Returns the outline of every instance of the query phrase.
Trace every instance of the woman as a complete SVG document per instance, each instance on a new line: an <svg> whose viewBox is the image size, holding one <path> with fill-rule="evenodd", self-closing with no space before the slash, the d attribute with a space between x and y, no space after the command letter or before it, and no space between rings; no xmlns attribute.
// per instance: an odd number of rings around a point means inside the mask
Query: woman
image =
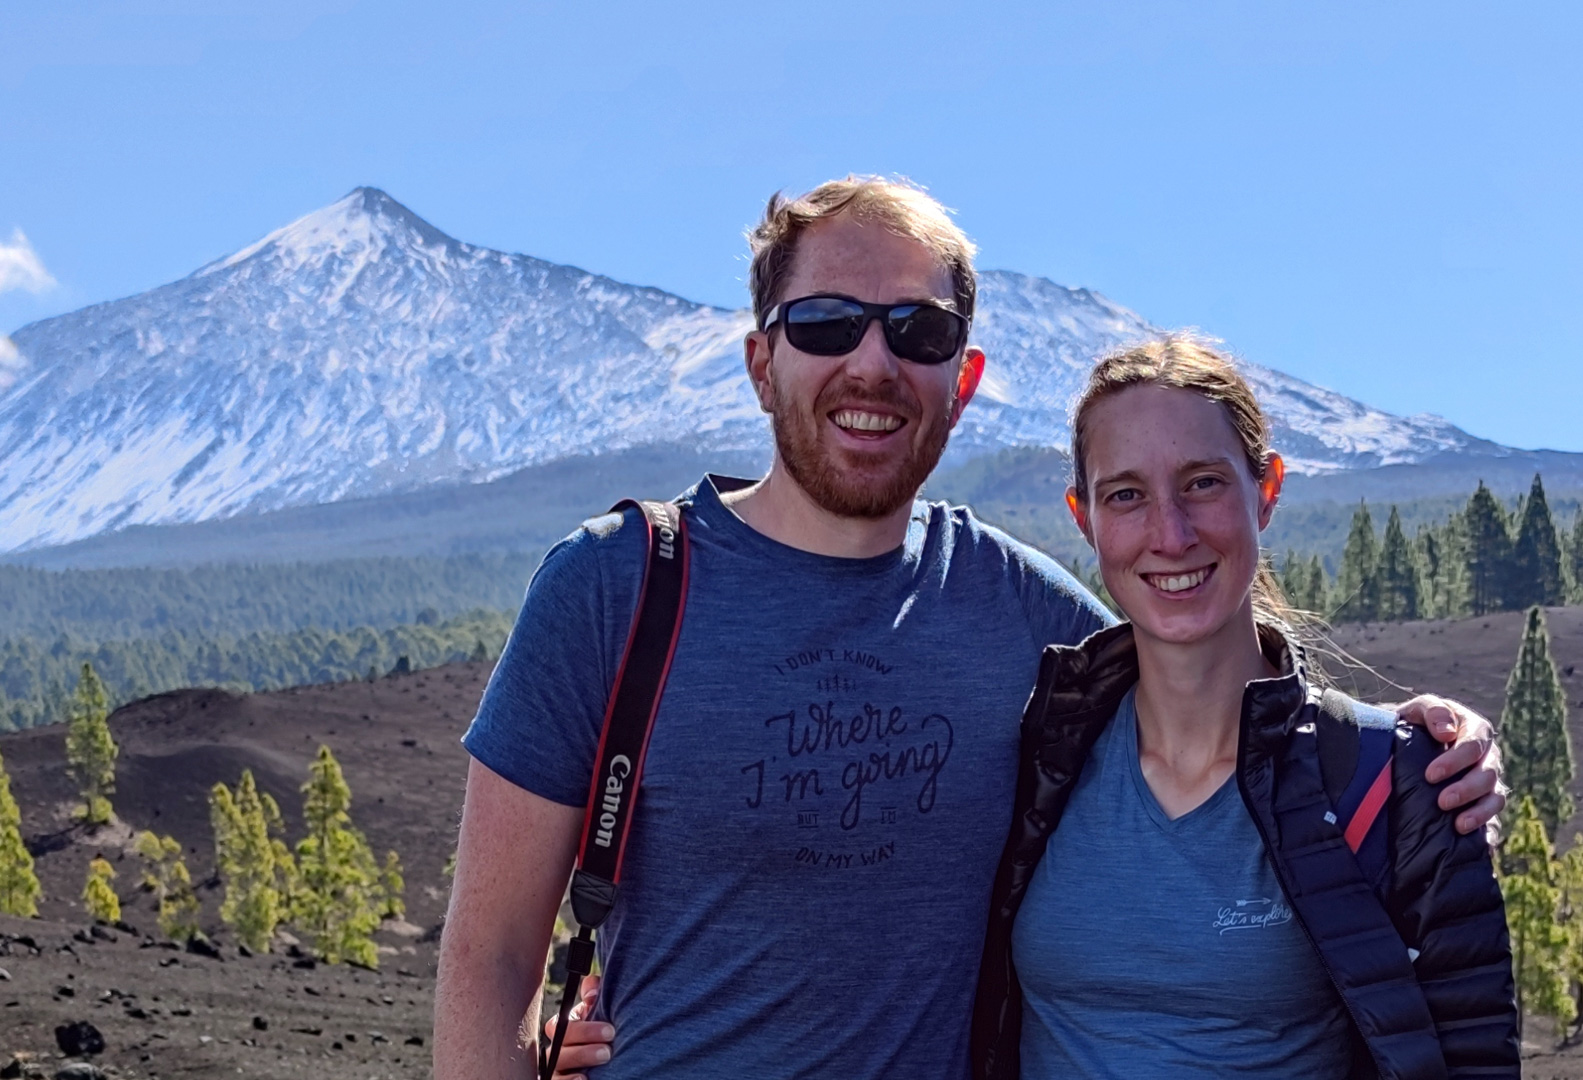
<svg viewBox="0 0 1583 1080"><path fill-rule="evenodd" d="M1024 718L1017 807L995 887L974 1020L976 1080L1084 1077L1410 1077L1519 1075L1516 1017L1504 914L1484 838L1458 835L1422 771L1438 747L1418 729L1401 729L1385 769L1394 783L1383 811L1382 880L1373 888L1348 847L1320 766L1319 729L1358 739L1358 728L1329 727L1273 578L1260 561L1259 536L1275 511L1284 472L1256 398L1228 360L1193 340L1172 337L1107 358L1095 368L1075 410L1069 509L1096 554L1106 587L1129 621L1073 647L1050 647Z"/></svg>

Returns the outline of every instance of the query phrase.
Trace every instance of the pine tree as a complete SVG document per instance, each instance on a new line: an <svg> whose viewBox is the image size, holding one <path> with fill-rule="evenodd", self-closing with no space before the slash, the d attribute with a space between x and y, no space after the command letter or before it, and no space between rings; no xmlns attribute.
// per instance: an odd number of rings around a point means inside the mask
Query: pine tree
<svg viewBox="0 0 1583 1080"><path fill-rule="evenodd" d="M1543 609L1534 606L1528 614L1517 661L1508 681L1499 732L1513 799L1531 798L1546 829L1554 832L1572 813L1572 801L1568 790L1575 770L1566 727L1566 700L1549 652L1549 638Z"/></svg>
<svg viewBox="0 0 1583 1080"><path fill-rule="evenodd" d="M1510 586L1511 543L1506 513L1481 480L1462 515L1465 532L1469 614L1480 615L1506 609Z"/></svg>
<svg viewBox="0 0 1583 1080"><path fill-rule="evenodd" d="M381 884L384 900L382 918L391 919L403 919L406 911L403 897L404 891L404 879L401 863L398 855L393 849L387 852L381 878Z"/></svg>
<svg viewBox="0 0 1583 1080"><path fill-rule="evenodd" d="M1308 573L1309 577L1308 584L1307 601L1310 606L1307 609L1323 616L1328 610L1327 585L1327 577L1319 556L1315 554L1310 560Z"/></svg>
<svg viewBox="0 0 1583 1080"><path fill-rule="evenodd" d="M66 747L69 772L77 782L84 802L78 813L86 824L97 825L110 821L112 810L108 795L114 791L115 765L118 749L108 728L108 699L103 685L90 663L84 662L69 714Z"/></svg>
<svg viewBox="0 0 1583 1080"><path fill-rule="evenodd" d="M1572 603L1583 603L1583 507L1580 507L1575 518L1571 538L1570 549L1571 589L1570 598Z"/></svg>
<svg viewBox="0 0 1583 1080"><path fill-rule="evenodd" d="M1523 503L1517 538L1512 553L1508 602L1513 608L1526 608L1534 605L1555 606L1564 603L1566 594L1562 563L1561 545L1548 504L1540 475L1535 474L1528 498Z"/></svg>
<svg viewBox="0 0 1583 1080"><path fill-rule="evenodd" d="M221 920L234 929L240 942L256 952L266 952L283 913L267 813L250 770L244 770L234 795L222 784L216 784L211 792L211 817L215 831L217 860L226 891L220 911Z"/></svg>
<svg viewBox="0 0 1583 1080"><path fill-rule="evenodd" d="M1378 569L1378 618L1388 621L1412 621L1421 617L1417 565L1403 529L1398 509L1393 505L1390 512Z"/></svg>
<svg viewBox="0 0 1583 1080"><path fill-rule="evenodd" d="M135 837L134 850L143 862L143 871L139 886L148 891L154 893L157 900L163 897L169 872L169 863L172 857L181 855L181 848L172 836L161 837L149 830L143 830Z"/></svg>
<svg viewBox="0 0 1583 1080"><path fill-rule="evenodd" d="M90 917L105 923L117 923L121 916L119 900L110 883L117 875L109 863L101 857L95 857L90 863L82 897Z"/></svg>
<svg viewBox="0 0 1583 1080"><path fill-rule="evenodd" d="M1376 538L1370 513L1365 502L1361 501L1353 518L1338 577L1337 593L1338 607L1336 618L1342 621L1368 621L1378 617L1379 597Z"/></svg>
<svg viewBox="0 0 1583 1080"><path fill-rule="evenodd" d="M1563 969L1565 977L1572 983L1575 1020L1583 1016L1583 836L1575 834L1572 845L1564 856L1554 862L1556 884L1561 893L1560 910L1560 921L1565 943ZM1569 1039L1578 1034L1575 1028Z"/></svg>
<svg viewBox="0 0 1583 1080"><path fill-rule="evenodd" d="M144 861L143 887L154 893L158 902L158 921L162 932L173 941L184 942L198 935L199 905L180 845L172 836L159 836L146 830L136 836L135 850Z"/></svg>
<svg viewBox="0 0 1583 1080"><path fill-rule="evenodd" d="M470 662L481 662L489 660L488 650L481 638L476 641L475 647L469 657Z"/></svg>
<svg viewBox="0 0 1583 1080"><path fill-rule="evenodd" d="M23 840L19 807L11 792L9 777L0 758L0 913L20 917L37 916L37 902L43 893L34 869L34 861Z"/></svg>
<svg viewBox="0 0 1583 1080"><path fill-rule="evenodd" d="M1307 564L1300 559L1294 550L1288 549L1282 565L1280 580L1281 591L1292 606L1300 610L1310 610L1307 606L1308 581Z"/></svg>
<svg viewBox="0 0 1583 1080"><path fill-rule="evenodd" d="M1421 606L1423 617L1428 618L1442 617L1445 613L1444 602L1444 583L1442 543L1432 526L1420 526L1414 541L1422 581Z"/></svg>
<svg viewBox="0 0 1583 1080"><path fill-rule="evenodd" d="M270 838L270 844L275 872L275 886L280 897L282 918L287 917L298 887L297 869L293 853L284 841L284 826L278 803L266 792L260 792L260 801L267 833Z"/></svg>
<svg viewBox="0 0 1583 1080"><path fill-rule="evenodd" d="M377 966L377 951L370 935L377 928L384 903L378 867L364 836L352 826L350 814L351 795L340 768L328 746L321 746L305 786L303 815L309 834L297 845L298 893L295 909L296 923L314 937L314 949L320 958L333 964L347 959L371 968Z"/></svg>
<svg viewBox="0 0 1583 1080"><path fill-rule="evenodd" d="M1552 847L1531 798L1522 798L1501 851L1501 884L1511 942L1519 1022L1525 1012L1553 1017L1563 1026L1575 1017L1575 1005L1567 990L1566 963L1567 935L1560 925L1561 891L1556 885Z"/></svg>
<svg viewBox="0 0 1583 1080"><path fill-rule="evenodd" d="M200 936L199 918L200 908L188 869L183 859L178 858L172 865L164 897L159 903L158 922L162 932L173 941L184 942Z"/></svg>

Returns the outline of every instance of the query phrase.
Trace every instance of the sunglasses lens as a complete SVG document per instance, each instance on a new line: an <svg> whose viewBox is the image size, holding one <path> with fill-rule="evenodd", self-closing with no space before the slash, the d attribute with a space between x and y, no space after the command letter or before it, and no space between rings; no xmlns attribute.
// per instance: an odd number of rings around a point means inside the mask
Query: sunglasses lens
<svg viewBox="0 0 1583 1080"><path fill-rule="evenodd" d="M886 323L886 334L889 345L897 357L921 364L938 364L952 360L961 346L965 322L955 314L938 307L921 305L893 308Z"/></svg>
<svg viewBox="0 0 1583 1080"><path fill-rule="evenodd" d="M793 302L784 312L786 339L794 348L813 355L834 356L852 351L857 345L864 329L865 319L863 309L855 303L837 298L817 297Z"/></svg>

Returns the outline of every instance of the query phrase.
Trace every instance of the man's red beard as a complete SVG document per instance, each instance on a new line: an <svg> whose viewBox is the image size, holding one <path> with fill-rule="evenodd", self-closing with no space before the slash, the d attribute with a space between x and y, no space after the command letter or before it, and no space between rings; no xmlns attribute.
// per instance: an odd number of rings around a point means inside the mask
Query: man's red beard
<svg viewBox="0 0 1583 1080"><path fill-rule="evenodd" d="M939 461L949 439L952 402L921 434L915 431L922 410L916 398L899 383L889 383L877 391L842 382L825 386L810 413L801 413L777 385L771 418L778 454L793 480L823 509L837 516L870 519L884 518L911 503ZM901 433L908 441L909 454L899 462L874 461L872 468L864 466L861 455L835 449L821 442L824 423L836 407L861 408L865 405L880 406L908 420Z"/></svg>

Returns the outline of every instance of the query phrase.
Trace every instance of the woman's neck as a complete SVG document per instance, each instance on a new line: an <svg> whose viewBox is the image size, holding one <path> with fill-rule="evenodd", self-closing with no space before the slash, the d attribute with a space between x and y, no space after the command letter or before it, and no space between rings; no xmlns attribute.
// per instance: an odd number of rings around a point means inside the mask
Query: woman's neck
<svg viewBox="0 0 1583 1080"><path fill-rule="evenodd" d="M1187 645L1164 641L1134 630L1140 674L1136 694L1139 755L1145 778L1165 812L1173 818L1192 810L1222 785L1235 767L1242 699L1248 682L1277 674L1261 651L1250 604L1211 637Z"/></svg>

